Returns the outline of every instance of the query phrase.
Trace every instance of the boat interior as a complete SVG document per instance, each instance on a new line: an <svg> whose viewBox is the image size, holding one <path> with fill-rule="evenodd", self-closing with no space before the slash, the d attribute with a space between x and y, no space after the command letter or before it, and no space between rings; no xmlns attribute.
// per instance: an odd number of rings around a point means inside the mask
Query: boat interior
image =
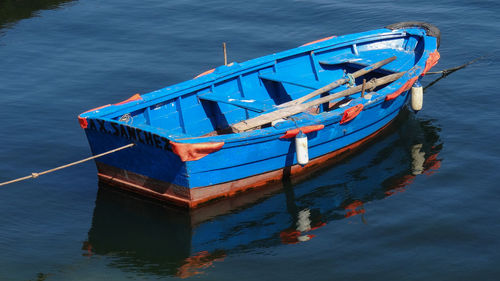
<svg viewBox="0 0 500 281"><path fill-rule="evenodd" d="M142 107L130 107L131 113L125 108L103 117L126 123L131 126L148 129L154 128L176 139L205 136L226 133L230 125L272 110L278 105L296 99L364 67L396 55L396 60L355 80L356 85L362 84L364 79L368 80L397 72L409 70L421 57L424 49L423 38L400 32L400 36L396 36L363 42L362 40L355 43L334 45L315 49L309 49L290 55L278 56L279 54L257 59L240 64L236 63L218 67L212 73L199 76L190 81L194 86L172 93L173 87L159 90L152 93L165 93L164 98L157 98L149 102L141 103ZM319 106L299 115L318 114L334 110L340 110L343 103L360 97L360 93ZM331 92L337 92L348 88L344 85Z"/></svg>

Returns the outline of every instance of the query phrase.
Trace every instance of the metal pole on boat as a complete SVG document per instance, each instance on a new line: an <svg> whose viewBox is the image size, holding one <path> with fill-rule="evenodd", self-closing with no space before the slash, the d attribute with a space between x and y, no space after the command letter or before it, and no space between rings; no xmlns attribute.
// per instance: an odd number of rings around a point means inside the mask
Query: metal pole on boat
<svg viewBox="0 0 500 281"><path fill-rule="evenodd" d="M363 79L362 89L361 93L361 97L364 97L366 85L366 79Z"/></svg>
<svg viewBox="0 0 500 281"><path fill-rule="evenodd" d="M227 65L227 55L226 46L226 42L223 42L222 47L223 47L224 61L224 65Z"/></svg>

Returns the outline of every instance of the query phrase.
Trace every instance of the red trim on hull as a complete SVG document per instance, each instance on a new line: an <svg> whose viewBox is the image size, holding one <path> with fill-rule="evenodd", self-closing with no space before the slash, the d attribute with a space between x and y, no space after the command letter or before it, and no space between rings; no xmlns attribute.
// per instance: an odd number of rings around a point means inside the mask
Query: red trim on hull
<svg viewBox="0 0 500 281"><path fill-rule="evenodd" d="M208 70L200 74L193 78L194 79L196 79L203 76L214 72L215 70L215 68Z"/></svg>
<svg viewBox="0 0 500 281"><path fill-rule="evenodd" d="M86 129L88 126L88 122L86 118L78 116L78 120L80 125L82 129Z"/></svg>
<svg viewBox="0 0 500 281"><path fill-rule="evenodd" d="M284 135L279 138L290 138L294 137L301 131L306 134L309 133L318 131L323 129L324 127L324 125L310 125L312 126L307 126L290 130L286 131L285 135Z"/></svg>
<svg viewBox="0 0 500 281"><path fill-rule="evenodd" d="M191 161L195 161L200 159L206 156L211 153L219 151L223 146L225 142L218 142L196 143L179 143L171 141L170 143L172 147L173 152L179 156L182 162Z"/></svg>
<svg viewBox="0 0 500 281"><path fill-rule="evenodd" d="M302 45L301 46L301 47L310 45L321 42L334 38L336 36L330 36L328 37L327 37L316 40L306 43Z"/></svg>
<svg viewBox="0 0 500 281"><path fill-rule="evenodd" d="M86 111L81 114L85 113L101 109L112 105L110 104L105 104L107 105L100 106Z"/></svg>
<svg viewBox="0 0 500 281"><path fill-rule="evenodd" d="M135 101L142 100L142 98L139 93L135 94L129 98L121 102L113 104L116 105L122 105L132 101Z"/></svg>
<svg viewBox="0 0 500 281"><path fill-rule="evenodd" d="M175 205L188 208L194 208L217 199L231 197L245 191L263 187L272 184L278 183L285 177L290 177L293 183L304 179L311 175L311 173L318 170L326 165L331 165L343 159L348 155L378 136L381 132L392 124L394 119L380 129L365 138L345 147L330 153L313 159L305 166L295 165L234 181L203 187L191 188L183 187L153 179L127 171L123 170L97 162L99 179L106 183L149 197L172 203Z"/></svg>
<svg viewBox="0 0 500 281"><path fill-rule="evenodd" d="M352 120L359 115L359 114L363 109L364 108L363 104L359 104L345 110L341 119L340 124L343 124L348 122Z"/></svg>
<svg viewBox="0 0 500 281"><path fill-rule="evenodd" d="M393 93L386 96L385 101L386 99L386 101L395 99L402 93L409 90L417 80L418 78L419 77L414 77L406 82L402 87Z"/></svg>
<svg viewBox="0 0 500 281"><path fill-rule="evenodd" d="M428 59L427 59L425 67L423 71L422 76L423 76L433 67L437 64L440 58L440 55L438 51L436 49L434 52L430 54Z"/></svg>

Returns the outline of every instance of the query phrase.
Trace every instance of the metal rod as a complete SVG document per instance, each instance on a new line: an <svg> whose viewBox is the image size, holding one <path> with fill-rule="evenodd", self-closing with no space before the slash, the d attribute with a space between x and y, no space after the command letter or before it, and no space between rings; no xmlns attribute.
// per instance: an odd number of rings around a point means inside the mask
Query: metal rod
<svg viewBox="0 0 500 281"><path fill-rule="evenodd" d="M366 79L363 79L362 89L361 96L362 97L364 97L365 90L366 84Z"/></svg>
<svg viewBox="0 0 500 281"><path fill-rule="evenodd" d="M224 61L224 65L227 65L227 55L226 46L226 42L223 42L222 46L223 46Z"/></svg>

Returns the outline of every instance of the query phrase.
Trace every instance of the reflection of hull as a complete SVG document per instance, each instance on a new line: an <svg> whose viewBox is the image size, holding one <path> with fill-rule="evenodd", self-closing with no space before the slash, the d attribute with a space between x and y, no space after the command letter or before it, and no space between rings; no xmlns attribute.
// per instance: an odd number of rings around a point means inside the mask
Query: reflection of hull
<svg viewBox="0 0 500 281"><path fill-rule="evenodd" d="M314 229L336 220L364 214L363 204L370 201L381 199L402 191L420 173L427 173L439 166L437 155L441 147L437 130L426 122L420 122L410 117L402 120L403 124L363 151L306 181L294 184L286 183L253 192L187 212L146 201L140 198L132 198L104 185L99 189L92 226L85 247L91 254L104 255L117 262L110 263L125 270L146 271L161 275L172 275L187 276L198 273L216 261L220 261L228 254L263 247L270 247L284 243L297 243L314 238Z"/></svg>

